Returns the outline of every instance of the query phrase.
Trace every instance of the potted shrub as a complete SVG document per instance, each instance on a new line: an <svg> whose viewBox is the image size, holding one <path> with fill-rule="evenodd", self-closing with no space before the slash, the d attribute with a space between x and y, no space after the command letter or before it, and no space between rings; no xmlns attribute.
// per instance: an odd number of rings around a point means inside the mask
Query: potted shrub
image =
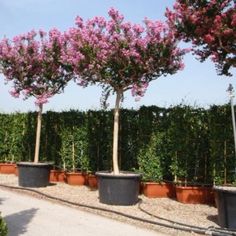
<svg viewBox="0 0 236 236"><path fill-rule="evenodd" d="M47 33L40 30L38 34L34 31L14 37L12 41L5 38L0 42L0 67L1 71L5 77L7 82L12 82L13 89L10 91L11 95L18 98L21 94L26 99L30 97L34 97L36 106L38 107L37 125L34 162L18 162L19 176L19 185L25 187L40 187L47 186L49 182L49 171L52 164L39 162L40 139L43 105L48 102L49 98L58 93L62 92L67 83L71 78L71 74L67 72L60 62L62 51L62 46L63 42L61 34L58 30L52 29L49 33L47 38Z"/></svg>
<svg viewBox="0 0 236 236"><path fill-rule="evenodd" d="M118 164L118 140L119 124L120 104L124 97L124 93L128 90L132 90L132 95L138 98L143 96L150 82L158 78L163 75L173 74L183 68L182 57L186 51L178 48L176 39L165 23L158 21L144 20L145 25L132 24L129 22L124 22L124 17L116 10L112 8L109 11L110 21L102 17L97 17L84 23L80 17L75 18L77 27L71 28L67 33L68 42L66 55L64 59L65 63L70 65L78 75L82 84L93 83L98 83L104 88L104 101L112 92L116 97L114 112L113 144L112 165L112 171L107 171L97 172L100 202L115 205L131 205L136 203L138 199L140 176L139 174L120 171Z"/></svg>
<svg viewBox="0 0 236 236"><path fill-rule="evenodd" d="M65 176L66 174L66 182L71 185L84 185L86 181L86 176L85 174L88 169L89 164L88 153L88 144L86 127L74 127L74 126L70 128L65 128L61 131L62 143L60 153L62 160L63 158L64 168L66 171Z"/></svg>
<svg viewBox="0 0 236 236"><path fill-rule="evenodd" d="M21 160L22 156L23 136L25 123L24 125L25 114L15 113L10 116L8 115L2 115L2 119L1 120L3 129L0 132L0 137L1 141L0 148L0 154L1 158L0 163L0 173L7 174L15 174L17 170L16 163L17 162Z"/></svg>
<svg viewBox="0 0 236 236"><path fill-rule="evenodd" d="M176 187L176 196L177 200L183 203L199 204L200 203L210 204L210 196L212 193L212 186L210 185L211 181L209 168L207 168L209 162L208 143L207 134L208 130L206 113L201 109L195 108L193 107L180 105L172 108L168 118L172 121L167 131L170 140L169 149L172 150L172 162L170 166Z"/></svg>
<svg viewBox="0 0 236 236"><path fill-rule="evenodd" d="M179 38L186 42L192 42L194 49L194 53L199 56L200 60L205 61L208 57L214 62L218 71L219 75L224 75L228 76L232 75L228 70L235 68L235 34L236 30L235 9L235 1L231 0L209 1L194 1L176 0L174 7L174 11L167 10L166 15L168 18L170 27L176 32L175 35ZM235 190L228 188L224 190L221 188L216 188L216 202L218 206L218 217L220 226L232 228L236 228L236 214L234 210L234 216L226 209L231 209L231 206L236 204L236 198L234 194Z"/></svg>
<svg viewBox="0 0 236 236"><path fill-rule="evenodd" d="M152 198L159 197L174 197L174 186L170 183L163 181L163 168L162 166L165 159L162 155L163 155L161 148L163 138L163 134L158 132L151 135L149 144L140 150L138 157L139 172L142 174L142 182L143 180L142 186L143 194L148 197Z"/></svg>

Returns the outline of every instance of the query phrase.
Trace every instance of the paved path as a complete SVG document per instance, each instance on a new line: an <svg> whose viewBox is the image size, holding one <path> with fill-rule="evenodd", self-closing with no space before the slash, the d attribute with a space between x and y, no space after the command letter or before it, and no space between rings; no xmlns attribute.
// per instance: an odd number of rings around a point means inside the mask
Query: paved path
<svg viewBox="0 0 236 236"><path fill-rule="evenodd" d="M125 236L129 235L142 236L150 236L165 235L143 229L127 224L116 221L97 215L78 210L67 206L61 205L22 194L6 190L0 189L0 210L2 215L7 223L9 230L8 236L18 236L22 235L29 236L71 236L75 235L90 236Z"/></svg>

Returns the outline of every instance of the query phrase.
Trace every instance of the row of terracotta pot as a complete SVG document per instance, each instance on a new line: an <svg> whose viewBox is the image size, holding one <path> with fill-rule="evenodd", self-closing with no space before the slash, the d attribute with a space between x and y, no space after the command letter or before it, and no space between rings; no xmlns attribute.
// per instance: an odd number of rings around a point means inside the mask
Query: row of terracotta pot
<svg viewBox="0 0 236 236"><path fill-rule="evenodd" d="M92 188L96 189L98 185L97 182L97 177L94 175L89 173L77 172L67 172L60 170L51 170L50 173L50 182L64 182L70 185L87 185Z"/></svg>
<svg viewBox="0 0 236 236"><path fill-rule="evenodd" d="M145 182L141 183L140 190L140 194L143 194L147 197L152 198L160 198L164 197L171 198L176 198L178 202L184 203L199 204L215 204L215 200L214 193L212 187L200 186L178 186L171 183L163 183ZM96 176L91 174L78 172L73 173L67 172L60 170L50 170L50 182L64 182L70 185L87 185L91 188L95 190L98 186L97 180ZM18 174L17 168L16 164L12 163L0 163L0 173L5 174Z"/></svg>
<svg viewBox="0 0 236 236"><path fill-rule="evenodd" d="M142 191L144 195L150 198L159 198L163 197L172 198L176 198L179 202L187 204L204 204L215 205L215 198L213 188L209 186L179 186L172 183L162 183L146 182L141 185Z"/></svg>

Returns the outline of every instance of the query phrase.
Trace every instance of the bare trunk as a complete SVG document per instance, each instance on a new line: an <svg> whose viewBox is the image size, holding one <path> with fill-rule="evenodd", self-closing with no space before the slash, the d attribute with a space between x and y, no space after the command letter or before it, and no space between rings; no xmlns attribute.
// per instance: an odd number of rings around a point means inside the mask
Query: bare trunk
<svg viewBox="0 0 236 236"><path fill-rule="evenodd" d="M114 121L113 138L113 171L115 175L118 174L119 174L118 157L118 144L119 126L119 112L120 108L121 94L119 91L117 91L116 96L116 100L114 112Z"/></svg>
<svg viewBox="0 0 236 236"><path fill-rule="evenodd" d="M36 139L35 149L34 162L37 163L39 162L39 153L40 143L41 129L42 119L42 115L43 105L41 104L40 103L39 108L37 119L37 124Z"/></svg>

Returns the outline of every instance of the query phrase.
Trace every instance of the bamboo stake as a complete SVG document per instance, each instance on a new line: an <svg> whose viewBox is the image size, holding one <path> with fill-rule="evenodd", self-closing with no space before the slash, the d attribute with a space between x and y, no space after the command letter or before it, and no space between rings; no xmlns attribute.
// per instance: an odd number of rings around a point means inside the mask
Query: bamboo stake
<svg viewBox="0 0 236 236"><path fill-rule="evenodd" d="M226 165L227 163L227 143L228 142L224 141L224 184L227 184L227 169Z"/></svg>

